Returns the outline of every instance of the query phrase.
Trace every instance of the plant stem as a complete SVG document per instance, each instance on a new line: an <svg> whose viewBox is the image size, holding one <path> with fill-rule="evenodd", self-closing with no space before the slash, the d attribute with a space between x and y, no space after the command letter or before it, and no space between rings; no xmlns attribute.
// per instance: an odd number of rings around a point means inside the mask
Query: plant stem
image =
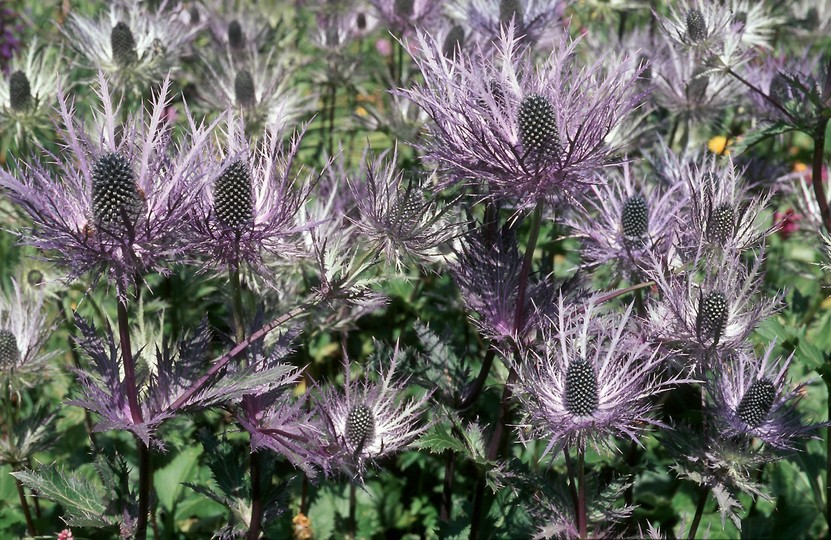
<svg viewBox="0 0 831 540"><path fill-rule="evenodd" d="M577 487L578 491L577 498L578 503L577 508L577 517L579 535L581 539L587 539L587 516L585 490L585 450L582 448L578 448L578 461L577 480L578 484Z"/></svg>
<svg viewBox="0 0 831 540"><path fill-rule="evenodd" d="M573 506L576 510L578 507L578 496L576 486L576 477L573 463L571 459L569 446L566 446L563 450L566 467L567 471L569 491L572 501Z"/></svg>
<svg viewBox="0 0 831 540"><path fill-rule="evenodd" d="M699 498L694 517L690 527L688 538L694 540L695 536L703 514L710 488L707 486L702 486L699 492Z"/></svg>
<svg viewBox="0 0 831 540"><path fill-rule="evenodd" d="M822 221L826 231L831 232L831 210L825 192L822 180L822 170L825 142L825 134L829 119L824 117L818 123L814 137L814 145L812 165L812 184L819 209Z"/></svg>
<svg viewBox="0 0 831 540"><path fill-rule="evenodd" d="M232 316L233 320L236 344L242 343L245 339L245 327L243 313L242 294L239 268L236 264L229 272L229 284L231 292L232 310Z"/></svg>
<svg viewBox="0 0 831 540"><path fill-rule="evenodd" d="M356 488L354 483L350 483L349 488L349 505L348 528L348 532L351 538L355 539L357 531L356 510L357 503L356 502Z"/></svg>
<svg viewBox="0 0 831 540"><path fill-rule="evenodd" d="M251 518L247 535L247 540L257 540L260 536L260 531L263 511L262 502L262 488L260 466L260 456L258 452L252 451L250 455L251 495L252 494Z"/></svg>
<svg viewBox="0 0 831 540"><path fill-rule="evenodd" d="M479 373L477 377L463 395L458 407L461 410L467 409L477 400L482 391L492 365L496 352L494 348L489 346Z"/></svg>
<svg viewBox="0 0 831 540"><path fill-rule="evenodd" d="M763 98L775 108L784 114L792 124L796 123L796 119L780 103L757 87L739 75L734 71L728 67L727 73L734 77Z"/></svg>
<svg viewBox="0 0 831 540"><path fill-rule="evenodd" d="M150 450L140 438L136 437L138 453L139 469L139 489L138 512L135 537L138 540L144 540L146 537L149 509L149 497L151 486Z"/></svg>
<svg viewBox="0 0 831 540"><path fill-rule="evenodd" d="M28 535L33 537L37 535L37 532L35 526L25 494L23 484L15 477L15 482L22 509L23 511L27 526Z"/></svg>
<svg viewBox="0 0 831 540"><path fill-rule="evenodd" d="M826 518L829 528L831 528L831 484L828 483L831 482L831 425L827 428L826 439L826 497ZM828 400L828 418L831 422L831 374L830 374L823 377L826 384ZM826 357L826 363L828 363L828 357Z"/></svg>
<svg viewBox="0 0 831 540"><path fill-rule="evenodd" d="M135 373L134 360L132 354L128 315L126 303L126 291L120 291L124 293L118 295L117 312L120 344L125 375L125 385L127 394L128 404L133 422L137 424L143 423L142 412L138 400L138 394ZM138 511L135 536L136 540L144 540L146 536L151 484L150 461L150 450L143 441L136 435L136 442L138 454L139 476Z"/></svg>
<svg viewBox="0 0 831 540"><path fill-rule="evenodd" d="M445 453L445 465L442 497L440 511L440 520L444 522L450 522L452 511L452 497L453 479L455 464L455 456L453 451L447 450Z"/></svg>
<svg viewBox="0 0 831 540"><path fill-rule="evenodd" d="M521 327L524 311L527 288L535 250L540 231L542 214L543 202L539 201L536 205L532 213L531 220L531 228L520 274L520 279L518 287L516 308L514 318L514 331L518 333Z"/></svg>
<svg viewBox="0 0 831 540"><path fill-rule="evenodd" d="M484 472L480 472L480 477L477 483L474 493L474 498L472 502L471 519L471 527L469 536L469 540L478 540L479 534L480 524L482 520L482 511L485 487Z"/></svg>
<svg viewBox="0 0 831 540"><path fill-rule="evenodd" d="M128 404L133 423L138 424L143 423L142 412L138 400L138 395L134 364L134 360L132 354L128 315L126 300L119 293L118 304L118 325L121 351L125 375L125 382Z"/></svg>

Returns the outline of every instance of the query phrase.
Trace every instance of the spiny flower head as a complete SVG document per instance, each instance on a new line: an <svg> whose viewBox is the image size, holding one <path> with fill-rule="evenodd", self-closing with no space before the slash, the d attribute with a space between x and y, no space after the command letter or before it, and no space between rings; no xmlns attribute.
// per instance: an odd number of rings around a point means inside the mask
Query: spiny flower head
<svg viewBox="0 0 831 540"><path fill-rule="evenodd" d="M441 16L442 2L435 0L368 0L377 10L379 19L385 22L396 37L410 35L418 29L432 30L433 26Z"/></svg>
<svg viewBox="0 0 831 540"><path fill-rule="evenodd" d="M725 109L736 104L744 90L736 79L708 67L690 51L675 52L667 42L656 38L654 60L651 66L655 87L654 94L657 104L665 108L680 121L685 120L695 123L710 122L716 119Z"/></svg>
<svg viewBox="0 0 831 540"><path fill-rule="evenodd" d="M680 269L670 270L658 261L648 274L657 284L662 300L649 306L648 325L650 334L660 341L688 354L694 370L709 365L721 354L728 354L745 348L747 338L759 322L775 312L779 299L767 299L759 297L758 290L762 283L761 266L765 256L761 252L750 267L746 267L737 253L724 252L717 257L702 258L701 251L693 261Z"/></svg>
<svg viewBox="0 0 831 540"><path fill-rule="evenodd" d="M41 288L24 290L13 277L10 290L0 290L0 387L4 390L9 389L15 394L43 381L50 370L49 361L61 351L44 352L43 349L55 326L49 321L44 304L44 292Z"/></svg>
<svg viewBox="0 0 831 540"><path fill-rule="evenodd" d="M399 452L427 429L428 425L420 425L420 418L431 392L426 392L419 398L401 399L407 387L407 379L395 379L395 373L401 354L396 346L392 359L387 369L380 372L380 380L375 382L365 379L359 381L352 379L348 360L345 364L345 386L342 392L331 386L323 391L318 400L317 409L326 431L325 437L332 456L332 463L361 483L367 466L386 456Z"/></svg>
<svg viewBox="0 0 831 540"><path fill-rule="evenodd" d="M806 424L796 406L805 394L806 382L793 387L787 379L787 372L793 359L793 353L786 359L772 357L775 343L770 344L761 358L757 358L752 352L742 351L722 359L708 381L707 387L713 402L711 415L721 427L725 436L732 437L741 435L758 438L773 448L781 450L793 450L799 441L812 435L823 424Z"/></svg>
<svg viewBox="0 0 831 540"><path fill-rule="evenodd" d="M300 210L309 197L312 181L302 168L297 169L295 160L305 129L297 133L287 145L283 143L281 134L267 129L260 137L260 142L253 146L249 143L241 120L230 111L226 116L226 129L223 134L224 146L221 150L222 159L208 174L208 180L199 192L197 203L188 224L190 251L205 257L206 264L222 268L247 264L259 269L265 268L263 258L266 253L283 258L297 255L301 232L312 225L303 221Z"/></svg>
<svg viewBox="0 0 831 540"><path fill-rule="evenodd" d="M169 9L166 0L155 10L147 8L144 4L122 0L111 2L108 11L96 19L90 19L73 11L63 29L69 43L86 61L89 67L103 72L115 87L122 91L141 96L151 87L160 83L168 74L177 70L181 58L189 52L190 43L202 26L186 24L178 12L186 8L181 5Z"/></svg>
<svg viewBox="0 0 831 540"><path fill-rule="evenodd" d="M276 19L276 13L271 13L262 3L250 2L240 2L232 0L214 0L206 3L205 17L207 27L214 42L222 50L229 49L235 54L245 57L250 50L264 51L269 45L285 50L288 33L284 31L280 33L280 27L284 25L282 19Z"/></svg>
<svg viewBox="0 0 831 540"><path fill-rule="evenodd" d="M382 155L374 161L367 155L357 179L348 179L359 214L353 221L361 233L371 241L374 249L381 250L399 271L404 265L405 259L412 259L420 263L425 264L438 260L441 255L441 249L458 233L452 223L447 222L446 213L452 205L440 205L430 193L425 182L418 179L405 180L403 172L397 169L397 147L390 156Z"/></svg>
<svg viewBox="0 0 831 540"><path fill-rule="evenodd" d="M20 234L25 241L47 252L47 256L60 265L69 269L69 277L74 278L90 270L107 277L118 286L119 294L125 294L135 277L150 269L161 269L160 265L182 251L179 234L205 176L204 147L209 141L210 129L190 121L192 129L182 142L173 142L165 111L169 104L170 79L164 82L147 111L131 117L119 127L120 110L112 103L107 79L99 73L98 90L101 106L95 117L100 128L89 134L75 115L67 95L59 95L61 125L58 132L66 143L64 152L58 155L47 154L45 161L55 163L58 171L37 160L22 168L17 176L0 171L0 184L8 190L11 199L25 210L32 219L33 228Z"/></svg>
<svg viewBox="0 0 831 540"><path fill-rule="evenodd" d="M677 155L665 147L658 157L661 174L674 185L678 185L685 189L688 205L680 214L688 226L683 228L679 240L681 250L689 258L701 249L720 251L742 252L759 246L767 235L775 231L775 226L767 226L762 223L762 215L770 200L771 193L752 194L748 183L743 177L744 171L737 167L729 155L725 158L712 154L699 154Z"/></svg>
<svg viewBox="0 0 831 540"><path fill-rule="evenodd" d="M560 296L559 312L545 332L539 350L531 349L525 351L514 393L522 404L523 418L520 432L526 441L541 438L550 440L544 454L565 446L583 448L589 443L597 447L609 445L609 437L623 436L637 442L640 433L647 425L662 425L650 415L654 408L649 399L681 380L676 377L658 378L663 371L664 359L654 347L643 341L631 339L626 332L631 316L631 305L622 315L602 314L591 300L578 306L568 306Z"/></svg>
<svg viewBox="0 0 831 540"><path fill-rule="evenodd" d="M730 28L732 15L728 7L704 0L682 0L669 4L669 11L666 17L653 12L654 16L658 21L664 33L674 44L679 49L692 52L699 61L705 58L722 44Z"/></svg>
<svg viewBox="0 0 831 540"><path fill-rule="evenodd" d="M583 204L568 222L578 237L583 239L583 257L587 264L594 265L612 261L624 275L631 276L641 273L654 257L661 257L668 252L677 233L678 207L682 205L684 198L679 185L666 188L646 184L646 179L638 183L634 178L635 173L629 163L624 163L622 170L609 170L603 181L593 185L583 200Z"/></svg>
<svg viewBox="0 0 831 540"><path fill-rule="evenodd" d="M415 59L425 77L424 84L399 92L421 106L433 120L428 127L430 138L423 147L428 159L438 164L444 178L442 186L461 184L476 186L478 196L512 200L522 206L531 206L541 200L555 202L574 195L593 182L593 174L612 160L614 150L604 140L624 117L638 107L643 97L634 83L642 70L632 58L625 58L608 70L601 61L580 69L574 65L577 43L563 38L543 65L535 65L528 49L520 44L512 25L504 29L493 53L488 53L480 47L449 58L442 53L442 44L427 34L419 33Z"/></svg>
<svg viewBox="0 0 831 540"><path fill-rule="evenodd" d="M276 49L272 49L266 54L259 53L253 46L249 46L245 57L238 56L229 48L219 57L205 63L206 71L206 90L203 94L204 104L211 112L223 112L227 110L235 110L244 119L245 125L252 137L259 135L265 130L284 131L305 113L308 102L290 87L290 74L287 55L275 54Z"/></svg>
<svg viewBox="0 0 831 540"><path fill-rule="evenodd" d="M471 30L473 39L486 48L498 40L503 30L512 23L518 36L527 43L534 44L542 40L548 42L548 38L560 37L564 28L556 23L562 16L566 6L565 2L538 0L456 0L447 6L448 15Z"/></svg>
<svg viewBox="0 0 831 540"><path fill-rule="evenodd" d="M28 48L12 59L8 76L4 73L0 82L0 132L10 131L18 143L28 138L40 140L51 126L50 115L57 103L57 91L60 79L60 54L54 49L45 46L33 39Z"/></svg>

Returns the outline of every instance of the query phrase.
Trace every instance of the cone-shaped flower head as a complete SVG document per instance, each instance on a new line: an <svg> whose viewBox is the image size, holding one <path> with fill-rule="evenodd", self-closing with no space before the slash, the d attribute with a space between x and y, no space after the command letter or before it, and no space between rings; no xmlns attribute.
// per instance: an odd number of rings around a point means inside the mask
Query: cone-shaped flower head
<svg viewBox="0 0 831 540"><path fill-rule="evenodd" d="M16 394L43 381L50 369L48 362L61 351L44 352L43 348L54 327L49 321L44 306L44 293L43 289L23 290L16 281L11 279L11 288L0 292L0 389L10 389L12 393Z"/></svg>
<svg viewBox="0 0 831 540"><path fill-rule="evenodd" d="M11 198L31 216L33 228L20 234L24 240L45 251L52 260L68 269L71 278L91 270L112 280L123 295L135 277L150 269L161 269L160 264L169 260L184 249L178 236L206 174L203 149L208 144L210 130L191 121L192 131L178 144L171 140L170 126L165 119L170 82L166 80L152 101L149 111L130 118L118 128L120 113L111 100L107 80L100 74L98 91L102 106L97 118L100 128L93 133L87 133L75 115L66 96L60 95L61 135L66 144L65 153L46 159L57 163L58 174L45 164L36 161L23 168L17 177L0 171L0 184L8 190Z"/></svg>
<svg viewBox="0 0 831 540"><path fill-rule="evenodd" d="M275 53L276 48L263 55L252 46L247 46L245 55L238 54L229 47L218 57L205 61L205 79L206 90L203 94L203 106L213 112L224 112L228 110L236 110L243 117L249 136L256 137L266 130L283 131L306 112L307 104L291 87L290 74L287 64L287 57Z"/></svg>
<svg viewBox="0 0 831 540"><path fill-rule="evenodd" d="M624 163L622 170L611 170L604 175L604 181L592 186L585 196L582 204L568 221L577 236L583 240L583 258L589 266L613 261L617 269L625 276L636 280L655 257L661 258L669 251L676 236L678 209L684 199L681 186L665 188L648 184L646 179L638 183L634 178L635 172L629 163Z"/></svg>
<svg viewBox="0 0 831 540"><path fill-rule="evenodd" d="M591 301L576 307L568 306L560 296L558 315L544 334L540 350L527 350L520 368L515 393L522 406L523 419L520 432L526 441L541 438L550 440L544 454L567 446L584 448L588 442L599 448L611 444L610 437L622 436L637 441L641 431L648 425L662 425L650 415L654 407L649 398L667 389L680 380L676 377L658 377L663 371L664 360L653 346L625 335L631 314L631 305L623 315L602 315Z"/></svg>
<svg viewBox="0 0 831 540"><path fill-rule="evenodd" d="M28 139L42 140L51 127L50 115L57 103L57 90L61 72L58 67L60 56L56 50L44 46L36 40L32 40L31 44L11 60L9 74L0 73L0 131L12 134L17 143Z"/></svg>
<svg viewBox="0 0 831 540"><path fill-rule="evenodd" d="M493 54L480 47L449 58L443 54L441 43L426 34L419 34L414 56L425 78L424 84L399 92L421 106L433 120L428 127L430 136L424 147L426 157L439 165L444 185L463 184L478 186L477 195L508 199L524 206L532 206L539 200L556 202L580 192L593 181L594 173L613 159L614 149L604 140L622 120L639 105L643 97L635 83L641 70L633 58L623 58L609 69L600 61L583 68L574 66L577 44L564 38L557 43L550 57L540 65L536 65L527 47L520 44L513 27L504 28Z"/></svg>
<svg viewBox="0 0 831 540"><path fill-rule="evenodd" d="M361 483L367 466L386 456L399 452L428 428L419 421L431 392L426 392L419 398L402 399L401 395L406 391L407 379L396 380L395 373L401 352L396 348L387 371L381 370L379 382L364 380L357 381L351 378L349 363L344 364L346 379L344 391L340 391L332 387L325 389L318 400L317 409L326 430L326 439L332 458L332 464Z"/></svg>
<svg viewBox="0 0 831 540"><path fill-rule="evenodd" d="M807 383L792 386L786 377L793 358L793 353L786 359L772 357L775 343L771 343L761 358L757 358L752 352L744 351L724 358L709 379L707 387L713 402L712 415L727 437L743 435L758 438L775 449L792 451L801 440L813 436L815 431L824 425L806 423L796 406L805 394Z"/></svg>
<svg viewBox="0 0 831 540"><path fill-rule="evenodd" d="M179 11L186 9L183 4L171 9L165 0L156 10L142 4L125 0L117 0L109 4L109 11L105 12L96 19L90 19L73 11L63 29L69 44L83 57L90 68L103 72L118 90L140 96L146 94L147 89L162 82L167 75L180 67L180 60L190 52L190 43L200 29L200 25L188 25Z"/></svg>
<svg viewBox="0 0 831 540"><path fill-rule="evenodd" d="M397 168L397 148L389 155L383 154L374 161L367 155L357 177L348 179L359 214L353 221L360 232L371 241L373 249L381 250L386 256L388 261L400 271L409 259L424 264L442 259L441 249L458 233L453 223L446 219L446 213L452 204L441 205L429 191L428 183L416 178L405 180L403 172Z"/></svg>
<svg viewBox="0 0 831 540"><path fill-rule="evenodd" d="M384 22L396 38L411 34L418 29L432 29L441 16L443 2L436 0L368 0L376 9L380 20Z"/></svg>
<svg viewBox="0 0 831 540"><path fill-rule="evenodd" d="M655 338L688 354L694 370L716 359L716 353L725 354L744 349L747 338L759 322L774 312L778 304L778 299L767 299L759 297L758 290L762 283L761 266L764 256L760 253L750 268L745 266L737 253L724 252L720 256L707 259L698 258L677 273L672 273L659 262L649 271L650 277L656 281L661 297L660 301L648 307L649 332Z"/></svg>
<svg viewBox="0 0 831 540"><path fill-rule="evenodd" d="M268 130L260 136L261 142L251 147L246 137L242 123L233 113L228 113L221 161L209 172L208 181L200 191L196 207L189 221L190 251L204 257L208 265L221 268L232 268L245 263L261 270L265 253L280 257L295 257L299 252L300 233L312 225L304 221L300 209L307 201L313 182L302 168L295 168L295 160L304 132L298 132L288 144L284 144L280 134Z"/></svg>

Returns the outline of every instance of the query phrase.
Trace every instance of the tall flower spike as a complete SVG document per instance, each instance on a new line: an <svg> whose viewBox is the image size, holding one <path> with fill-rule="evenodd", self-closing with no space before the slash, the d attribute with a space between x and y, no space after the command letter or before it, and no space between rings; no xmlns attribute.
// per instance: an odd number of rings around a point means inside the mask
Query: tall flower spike
<svg viewBox="0 0 831 540"><path fill-rule="evenodd" d="M59 349L48 352L42 350L54 328L48 319L44 303L44 292L41 288L24 292L13 277L10 290L0 291L0 387L4 392L7 388L16 394L26 388L30 388L41 382L50 370L49 361L60 353Z"/></svg>
<svg viewBox="0 0 831 540"><path fill-rule="evenodd" d="M652 417L653 406L649 398L681 381L678 376L660 377L664 370L664 358L647 342L631 339L625 334L631 315L631 305L623 315L601 315L591 299L577 307L567 305L561 295L558 315L544 332L539 351L533 349L525 351L514 392L522 406L522 420L519 426L523 440L545 439L549 441L544 453L555 452L566 446L584 449L588 443L598 448L613 445L609 438L621 436L637 442L641 432L649 425L658 426L663 425Z"/></svg>
<svg viewBox="0 0 831 540"><path fill-rule="evenodd" d="M621 171L613 170L607 174L604 182L592 186L583 205L569 222L577 237L583 238L583 257L590 266L613 261L620 272L630 278L637 278L654 257L662 258L669 250L675 238L678 218L677 209L683 202L684 198L679 185L664 189L657 186L637 186L632 167L627 161Z"/></svg>
<svg viewBox="0 0 831 540"><path fill-rule="evenodd" d="M401 394L406 391L407 379L395 380L395 373L401 354L396 346L388 369L380 371L378 383L367 380L358 381L351 379L349 360L344 363L346 381L344 391L340 392L331 386L323 391L316 406L325 429L325 437L332 456L332 464L361 483L368 465L374 463L381 458L401 451L412 441L427 429L428 425L420 425L420 417L431 394L427 391L420 398L400 399Z"/></svg>
<svg viewBox="0 0 831 540"><path fill-rule="evenodd" d="M246 56L241 57L228 47L220 57L205 62L206 74L205 84L207 89L203 94L204 100L203 105L213 112L223 112L227 110L235 110L241 115L251 136L257 136L265 130L284 131L306 112L309 103L290 87L290 73L284 55L275 55L276 49L272 49L266 54L261 54L252 46L248 46Z"/></svg>
<svg viewBox="0 0 831 540"><path fill-rule="evenodd" d="M696 370L702 367L712 367L718 356L745 349L748 337L760 321L772 314L778 306L779 300L759 297L758 290L762 282L761 269L765 254L760 253L749 268L745 267L738 253L723 252L719 257L704 259L700 255L679 274L672 274L657 261L648 274L656 281L662 300L649 306L648 319L649 333L657 339L689 355L691 369Z"/></svg>
<svg viewBox="0 0 831 540"><path fill-rule="evenodd" d="M805 394L806 382L793 387L786 378L794 354L785 359L772 357L775 341L768 346L762 357L758 359L750 352L743 351L722 360L718 368L713 371L707 385L713 404L711 415L721 427L725 436L732 437L741 435L758 438L776 450L794 450L800 440L810 437L825 424L806 424L796 406Z"/></svg>
<svg viewBox="0 0 831 540"><path fill-rule="evenodd" d="M296 134L286 146L282 141L281 134L267 130L260 136L261 142L254 147L249 146L241 120L229 112L224 138L226 147L222 150L222 161L210 171L208 180L199 192L197 204L188 222L190 252L204 256L207 265L220 268L233 268L240 264L247 264L259 270L264 268L263 256L267 253L277 257L292 257L299 253L300 233L314 225L303 221L300 210L307 201L314 181L301 169L295 169L295 159L306 128Z"/></svg>
<svg viewBox="0 0 831 540"><path fill-rule="evenodd" d="M28 48L12 59L8 76L3 73L0 82L0 132L11 132L17 144L29 138L41 140L51 127L50 116L57 102L57 93L61 70L57 68L61 61L59 52L40 43L33 39Z"/></svg>
<svg viewBox="0 0 831 540"><path fill-rule="evenodd" d="M639 106L644 96L634 83L643 69L631 57L608 69L600 61L581 69L574 65L577 43L563 38L546 61L540 66L535 65L527 48L520 45L511 24L503 32L492 54L479 47L471 53L464 51L453 60L442 53L442 44L427 34L419 33L415 59L425 77L424 84L398 91L425 109L433 121L428 127L430 136L423 148L428 159L438 164L443 179L442 188L456 183L477 186L477 195L512 200L523 206L532 206L539 200L555 202L577 194L594 181L593 174L613 160L614 150L604 140L622 119Z"/></svg>
<svg viewBox="0 0 831 540"><path fill-rule="evenodd" d="M407 258L423 264L437 261L441 256L441 248L447 248L448 242L458 234L455 225L446 221L446 214L453 202L442 205L431 195L424 182L416 178L406 181L401 171L397 170L397 147L390 156L384 154L374 161L366 155L358 179L348 179L360 215L353 220L359 231L371 241L374 249L381 250L398 270L402 269Z"/></svg>
<svg viewBox="0 0 831 540"><path fill-rule="evenodd" d="M24 241L46 251L49 258L69 270L69 277L74 278L88 271L106 276L117 285L119 294L125 294L135 277L150 269L159 269L184 249L178 235L193 205L195 196L205 179L204 148L210 141L211 127L196 125L186 111L191 130L183 141L175 144L171 139L170 126L165 119L169 100L170 79L165 80L147 111L130 118L118 130L120 111L112 103L108 81L99 73L97 93L102 105L96 119L101 128L89 135L75 116L67 95L59 95L61 123L59 134L66 143L64 153L57 155L48 154L44 164L36 160L21 170L18 178L0 170L0 184L8 190L10 198L31 216L33 228L19 233ZM177 158L170 158L173 147Z"/></svg>
<svg viewBox="0 0 831 540"><path fill-rule="evenodd" d="M118 90L141 96L150 88L162 82L168 74L176 71L180 66L180 60L190 52L190 44L202 25L187 25L179 12L186 8L181 5L170 9L166 0L155 10L144 5L126 0L117 0L109 4L109 11L95 19L90 19L73 11L63 29L69 44L86 60L88 67L103 72Z"/></svg>

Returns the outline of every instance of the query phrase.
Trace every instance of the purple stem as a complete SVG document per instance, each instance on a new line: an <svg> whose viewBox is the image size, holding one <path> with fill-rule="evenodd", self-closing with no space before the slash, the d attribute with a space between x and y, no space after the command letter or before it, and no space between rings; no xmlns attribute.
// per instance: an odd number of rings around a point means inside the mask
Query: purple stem
<svg viewBox="0 0 831 540"><path fill-rule="evenodd" d="M812 185L819 208L822 221L826 231L831 232L831 210L825 192L822 177L822 170L825 142L825 134L829 118L823 118L817 126L817 130L814 136L814 147L812 165Z"/></svg>

